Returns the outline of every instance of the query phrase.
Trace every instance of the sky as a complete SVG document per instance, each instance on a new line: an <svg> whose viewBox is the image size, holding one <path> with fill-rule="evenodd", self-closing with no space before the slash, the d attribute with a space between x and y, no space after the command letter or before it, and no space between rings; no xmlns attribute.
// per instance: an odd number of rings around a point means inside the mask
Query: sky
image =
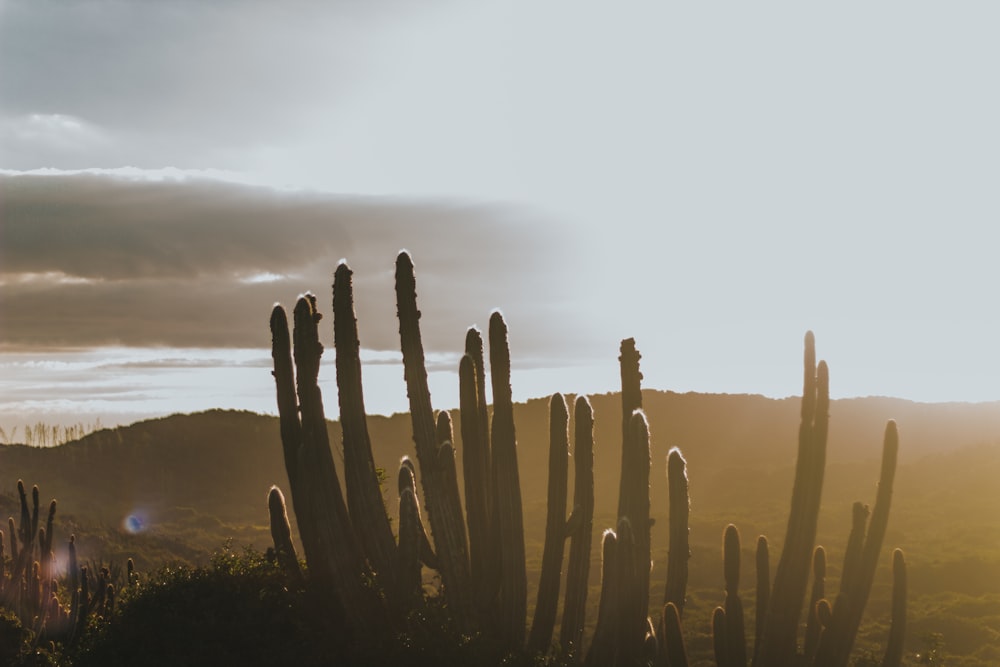
<svg viewBox="0 0 1000 667"><path fill-rule="evenodd" d="M1000 216L1000 100L996 3L755 3L445 2L291 2L71 0L0 0L0 429L36 422L126 424L139 418L220 407L275 412L266 321L272 305L311 290L329 315L331 274L343 258L354 271L368 409L382 414L406 410L392 280L394 256L404 247L413 254L435 408L456 407L458 362L467 326L486 327L491 310L501 308L510 326L515 398L615 390L619 341L636 337L647 388L792 396L801 390L802 337L810 329L830 367L833 396L888 395L922 401L1000 401L997 223ZM323 372L328 414L336 414L331 321L320 332L328 348Z"/></svg>

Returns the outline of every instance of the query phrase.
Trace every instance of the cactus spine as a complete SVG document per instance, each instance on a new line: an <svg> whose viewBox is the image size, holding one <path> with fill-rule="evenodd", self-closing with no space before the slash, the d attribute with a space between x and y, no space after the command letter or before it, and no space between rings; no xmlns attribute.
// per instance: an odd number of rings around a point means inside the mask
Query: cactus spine
<svg viewBox="0 0 1000 667"><path fill-rule="evenodd" d="M396 547L381 491L373 457L364 404L358 330L353 298L352 271L346 263L341 262L335 272L332 304L338 397L343 438L344 473L347 506L352 524L357 532L363 550L381 585L389 591L393 586Z"/></svg>
<svg viewBox="0 0 1000 667"><path fill-rule="evenodd" d="M554 628L558 601L562 565L567 534L566 519L569 438L568 431L569 416L565 398L557 393L550 399L550 433L549 466L546 531L536 607L528 643L529 651L544 652L549 648Z"/></svg>
<svg viewBox="0 0 1000 667"><path fill-rule="evenodd" d="M573 509L567 528L570 539L566 586L560 640L563 651L572 656L578 664L583 658L582 643L589 578L594 507L593 438L594 415L590 402L585 396L576 398L574 417L574 462L575 472Z"/></svg>

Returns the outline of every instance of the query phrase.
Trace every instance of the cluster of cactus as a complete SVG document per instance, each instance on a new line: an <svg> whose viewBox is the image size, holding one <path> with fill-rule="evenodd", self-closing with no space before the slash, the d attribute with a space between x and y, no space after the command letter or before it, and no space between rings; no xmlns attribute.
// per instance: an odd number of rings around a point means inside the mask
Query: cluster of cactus
<svg viewBox="0 0 1000 667"><path fill-rule="evenodd" d="M366 424L351 270L342 262L334 273L333 302L338 394L343 435L345 503L330 449L317 375L323 347L319 342L316 297L306 294L296 302L292 336L284 309L277 304L271 314L272 350L284 458L311 586L322 592L347 625L359 631L397 628L422 600L421 567L428 566L440 572L440 592L463 634L486 633L511 651L554 652L568 661L593 665L687 665L682 623L689 571L687 465L676 447L667 456L669 495L669 554L662 612L650 617L651 528L649 488L651 464L649 423L642 409L640 357L632 338L621 344L622 462L616 526L604 532L601 593L593 639L585 651L583 641L594 515L593 412L586 396L575 399L574 497L567 517L569 408L560 393L551 398L548 503L544 549L534 615L528 634L525 547L506 322L498 311L491 314L488 335L493 404L492 420L487 409L484 340L477 328L468 329L459 370L464 512L460 498L455 439L449 412L434 414L427 382L412 260L404 251L397 257L395 277L400 338L417 465L405 456L399 467L399 525L395 538L382 497ZM885 533L898 445L895 423L887 425L878 497L869 522L867 506L857 505L839 592L830 604L825 593L825 552L814 544L825 463L829 398L827 365L816 362L812 333L806 336L805 377L798 454L790 516L781 556L771 582L767 539L758 538L756 614L752 647L748 650L740 595L740 540L736 526L727 527L724 537L725 600L712 616L716 657L719 667L811 665L830 667L846 665L869 593ZM275 555L294 577L301 578L281 491L273 487L269 500ZM884 666L900 664L905 613L905 563L899 551L894 554L893 620ZM568 574L558 641L554 638L563 560ZM431 537L424 526L416 482L417 466ZM804 606L808 625L802 646L797 639ZM806 606L809 571L814 571L813 592Z"/></svg>
<svg viewBox="0 0 1000 667"><path fill-rule="evenodd" d="M68 605L60 600L60 585L56 577L55 559L52 547L57 500L50 502L44 525L40 525L40 494L37 486L32 487L30 505L23 481L18 480L17 487L20 509L19 521L9 517L7 537L0 530L0 607L15 613L23 626L32 630L37 642L71 642L83 632L90 614L109 615L115 603L115 591L108 568L100 568L96 577L90 575L87 567L79 565L76 554L75 536L70 536L65 584L70 598ZM135 577L131 559L129 563L130 582Z"/></svg>

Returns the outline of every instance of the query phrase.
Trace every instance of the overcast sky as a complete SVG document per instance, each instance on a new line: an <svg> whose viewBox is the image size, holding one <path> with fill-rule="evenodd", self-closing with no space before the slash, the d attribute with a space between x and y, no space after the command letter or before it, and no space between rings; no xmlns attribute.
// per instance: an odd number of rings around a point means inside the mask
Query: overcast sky
<svg viewBox="0 0 1000 667"><path fill-rule="evenodd" d="M332 270L345 257L355 270L361 339L368 358L369 409L386 412L405 407L391 278L394 256L401 247L413 252L427 346L436 354L435 404L449 408L464 329L501 307L510 324L518 395L614 389L618 341L635 335L649 387L789 396L799 391L802 335L813 329L836 396L883 394L930 400L1000 400L1000 310L996 306L1000 167L999 8L991 2L842 4L836 6L563 2L169 2L0 0L0 426L101 416L104 422L219 406L272 410L266 318L271 305L311 288L328 308Z"/></svg>

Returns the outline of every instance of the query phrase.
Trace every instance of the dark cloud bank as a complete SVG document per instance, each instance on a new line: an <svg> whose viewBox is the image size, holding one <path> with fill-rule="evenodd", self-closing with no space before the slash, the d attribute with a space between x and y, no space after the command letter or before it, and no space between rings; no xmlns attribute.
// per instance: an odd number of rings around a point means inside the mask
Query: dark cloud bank
<svg viewBox="0 0 1000 667"><path fill-rule="evenodd" d="M523 354L572 355L589 337L568 294L575 288L568 257L573 251L563 229L546 223L530 212L499 206L338 197L198 180L154 182L81 174L59 176L0 176L0 281L0 343L11 349L98 346L108 344L202 347L260 347L269 345L267 317L274 301L292 307L296 295L308 290L318 294L322 312L330 313L330 285L338 260L345 257L353 269L362 345L374 349L398 349L393 282L394 260L400 248L409 249L415 261L425 343L430 350L460 350L467 325L485 325L492 308L503 308ZM270 275L269 281L253 282L253 276Z"/></svg>

